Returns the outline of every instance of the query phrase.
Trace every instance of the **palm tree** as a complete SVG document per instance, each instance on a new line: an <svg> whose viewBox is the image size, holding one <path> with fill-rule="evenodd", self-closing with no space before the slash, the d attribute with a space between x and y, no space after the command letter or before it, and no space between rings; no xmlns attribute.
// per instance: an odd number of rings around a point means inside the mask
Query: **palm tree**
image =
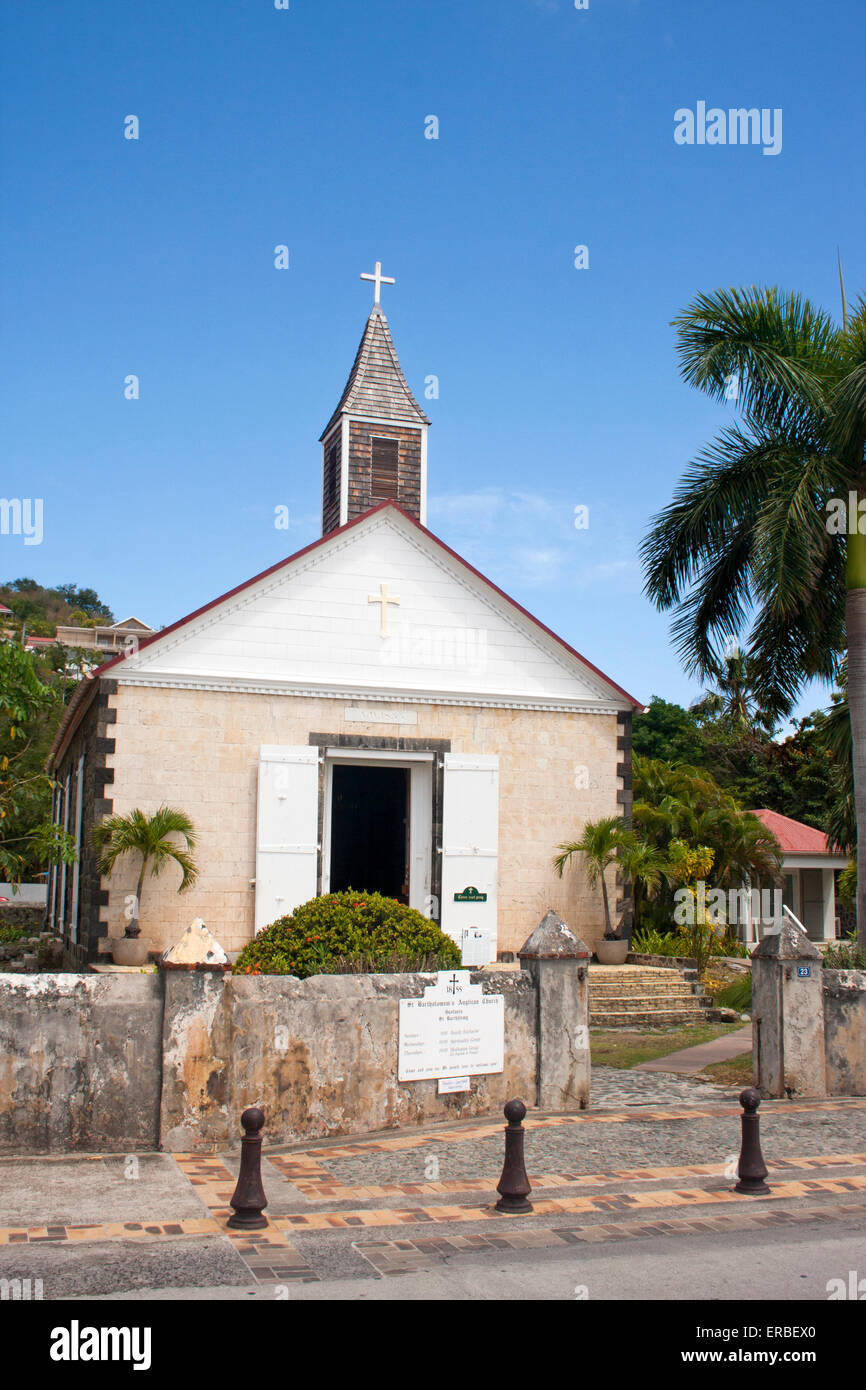
<svg viewBox="0 0 866 1390"><path fill-rule="evenodd" d="M116 815L107 817L92 830L92 841L99 854L98 868L101 874L111 876L118 860L129 853L141 854L141 864L133 907L132 919L125 932L126 937L139 937L139 914L146 867L151 863L151 876L157 877L170 860L181 866L183 877L177 892L183 892L195 882L199 872L190 854L196 843L194 826L184 812L162 805L150 818L137 807L126 816ZM170 839L171 835L181 835L187 844L185 849Z"/></svg>
<svg viewBox="0 0 866 1390"><path fill-rule="evenodd" d="M715 689L706 690L702 698L691 705L691 709L698 717L719 719L741 734L749 734L756 727L771 734L775 723L773 714L761 708L755 692L757 674L754 661L736 645L726 651L722 662L713 675Z"/></svg>
<svg viewBox="0 0 866 1390"><path fill-rule="evenodd" d="M831 705L819 730L820 741L830 758L829 776L834 795L825 826L829 841L849 855L855 851L857 842L857 826L854 801L851 725L848 703L847 682L847 663L843 663L839 681L839 690L832 693Z"/></svg>
<svg viewBox="0 0 866 1390"><path fill-rule="evenodd" d="M683 844L694 850L705 847L712 851L713 883L717 888L738 888L754 877L781 882L781 851L777 840L756 815L741 809L733 797L717 784L709 773L693 767L633 756L633 820L635 835L652 849L661 864L669 866L663 874L669 886L676 876L670 871L674 845ZM660 925L673 919L673 898L659 879L660 892L652 913Z"/></svg>
<svg viewBox="0 0 866 1390"><path fill-rule="evenodd" d="M558 874L562 877L565 867L577 853L586 856L585 869L588 884L593 888L601 883L605 923L605 938L619 936L620 922L615 933L612 926L608 893L605 872L615 862L627 881L641 882L649 892L659 883L664 871L664 861L628 827L619 816L586 823L581 840L562 844L553 862Z"/></svg>
<svg viewBox="0 0 866 1390"><path fill-rule="evenodd" d="M734 380L741 421L723 430L689 467L671 503L655 519L642 547L647 593L660 610L676 610L673 632L689 672L707 677L719 670L719 647L745 633L761 706L776 717L789 712L803 682L812 677L833 680L847 649L855 797L858 825L858 925L861 942L866 946L866 518L848 506L850 493L866 496L866 298L850 314L843 298L842 325L798 295L756 287L702 294L674 321L683 379L719 401L730 396ZM845 516L847 535L837 522Z"/></svg>

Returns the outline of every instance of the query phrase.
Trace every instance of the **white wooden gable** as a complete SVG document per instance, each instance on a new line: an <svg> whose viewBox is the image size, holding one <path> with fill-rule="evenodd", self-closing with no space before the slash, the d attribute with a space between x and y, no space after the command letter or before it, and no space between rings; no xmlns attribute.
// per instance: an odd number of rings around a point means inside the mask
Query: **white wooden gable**
<svg viewBox="0 0 866 1390"><path fill-rule="evenodd" d="M121 682L347 695L361 698L448 699L560 708L630 709L627 698L392 507L376 511L177 626L124 660L114 671ZM383 632L383 585L389 599Z"/></svg>

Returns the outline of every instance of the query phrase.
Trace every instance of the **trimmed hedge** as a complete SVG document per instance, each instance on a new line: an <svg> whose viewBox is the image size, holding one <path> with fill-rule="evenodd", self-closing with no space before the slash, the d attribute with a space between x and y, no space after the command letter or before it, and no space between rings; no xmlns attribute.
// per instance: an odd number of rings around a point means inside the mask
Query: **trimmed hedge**
<svg viewBox="0 0 866 1390"><path fill-rule="evenodd" d="M452 969L461 964L460 951L454 940L418 911L377 893L350 890L313 899L268 926L243 949L233 968L233 974L287 974L303 979L318 974L361 973L398 973Z"/></svg>

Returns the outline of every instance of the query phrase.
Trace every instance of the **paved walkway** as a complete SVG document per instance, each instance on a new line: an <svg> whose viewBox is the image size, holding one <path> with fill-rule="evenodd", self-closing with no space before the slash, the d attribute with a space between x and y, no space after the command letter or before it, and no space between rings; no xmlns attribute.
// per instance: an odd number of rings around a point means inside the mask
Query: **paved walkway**
<svg viewBox="0 0 866 1390"><path fill-rule="evenodd" d="M752 1047L752 1024L714 1039L637 1065L632 1070L640 1072L651 1072L696 1073L702 1071L709 1064L726 1060L750 1051Z"/></svg>
<svg viewBox="0 0 866 1390"><path fill-rule="evenodd" d="M269 1226L261 1232L235 1232L225 1226L238 1169L238 1154L83 1155L0 1159L0 1279L42 1279L45 1299L118 1296L151 1290L225 1290L224 1297L276 1296L295 1283L347 1289L346 1297L366 1297L364 1283L439 1267L455 1259L504 1261L508 1253L642 1239L716 1235L769 1225L866 1229L866 1100L763 1102L760 1133L772 1191L767 1197L747 1198L733 1192L740 1135L740 1107L713 1086L702 1086L703 1104L656 1101L566 1115L531 1111L526 1122L526 1158L534 1211L505 1217L493 1209L503 1158L503 1122L497 1118L278 1148L265 1147L263 1170ZM638 1079L657 1086L658 1077Z"/></svg>
<svg viewBox="0 0 866 1390"><path fill-rule="evenodd" d="M640 1073L637 1067L628 1069L609 1066L594 1065L591 1076L591 1108L668 1104L687 1105L704 1105L710 1100L734 1102L741 1088L720 1085L673 1074L666 1075L655 1073L649 1075Z"/></svg>

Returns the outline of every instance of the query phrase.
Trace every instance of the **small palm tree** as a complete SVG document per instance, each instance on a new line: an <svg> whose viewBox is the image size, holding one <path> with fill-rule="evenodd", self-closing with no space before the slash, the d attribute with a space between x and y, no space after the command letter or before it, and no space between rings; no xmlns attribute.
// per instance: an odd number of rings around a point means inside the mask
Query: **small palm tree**
<svg viewBox="0 0 866 1390"><path fill-rule="evenodd" d="M586 857L585 869L588 884L594 888L601 882L605 922L605 938L619 937L619 924L615 932L612 926L605 872L615 862L628 880L641 881L649 892L658 884L664 872L664 860L657 853L626 826L619 816L585 823L583 835L579 841L562 843L553 862L559 877L574 855L581 853Z"/></svg>
<svg viewBox="0 0 866 1390"><path fill-rule="evenodd" d="M151 863L151 876L157 877L170 860L181 866L183 877L177 892L183 892L195 882L199 872L191 855L196 843L194 826L185 812L162 805L150 818L137 807L126 816L116 815L107 817L92 831L92 841L99 855L98 867L101 874L111 876L118 860L129 853L141 854L141 864L133 907L133 917L125 932L125 936L135 938L140 934L139 915L141 897L147 865ZM181 835L186 843L186 849L169 839L171 835Z"/></svg>

